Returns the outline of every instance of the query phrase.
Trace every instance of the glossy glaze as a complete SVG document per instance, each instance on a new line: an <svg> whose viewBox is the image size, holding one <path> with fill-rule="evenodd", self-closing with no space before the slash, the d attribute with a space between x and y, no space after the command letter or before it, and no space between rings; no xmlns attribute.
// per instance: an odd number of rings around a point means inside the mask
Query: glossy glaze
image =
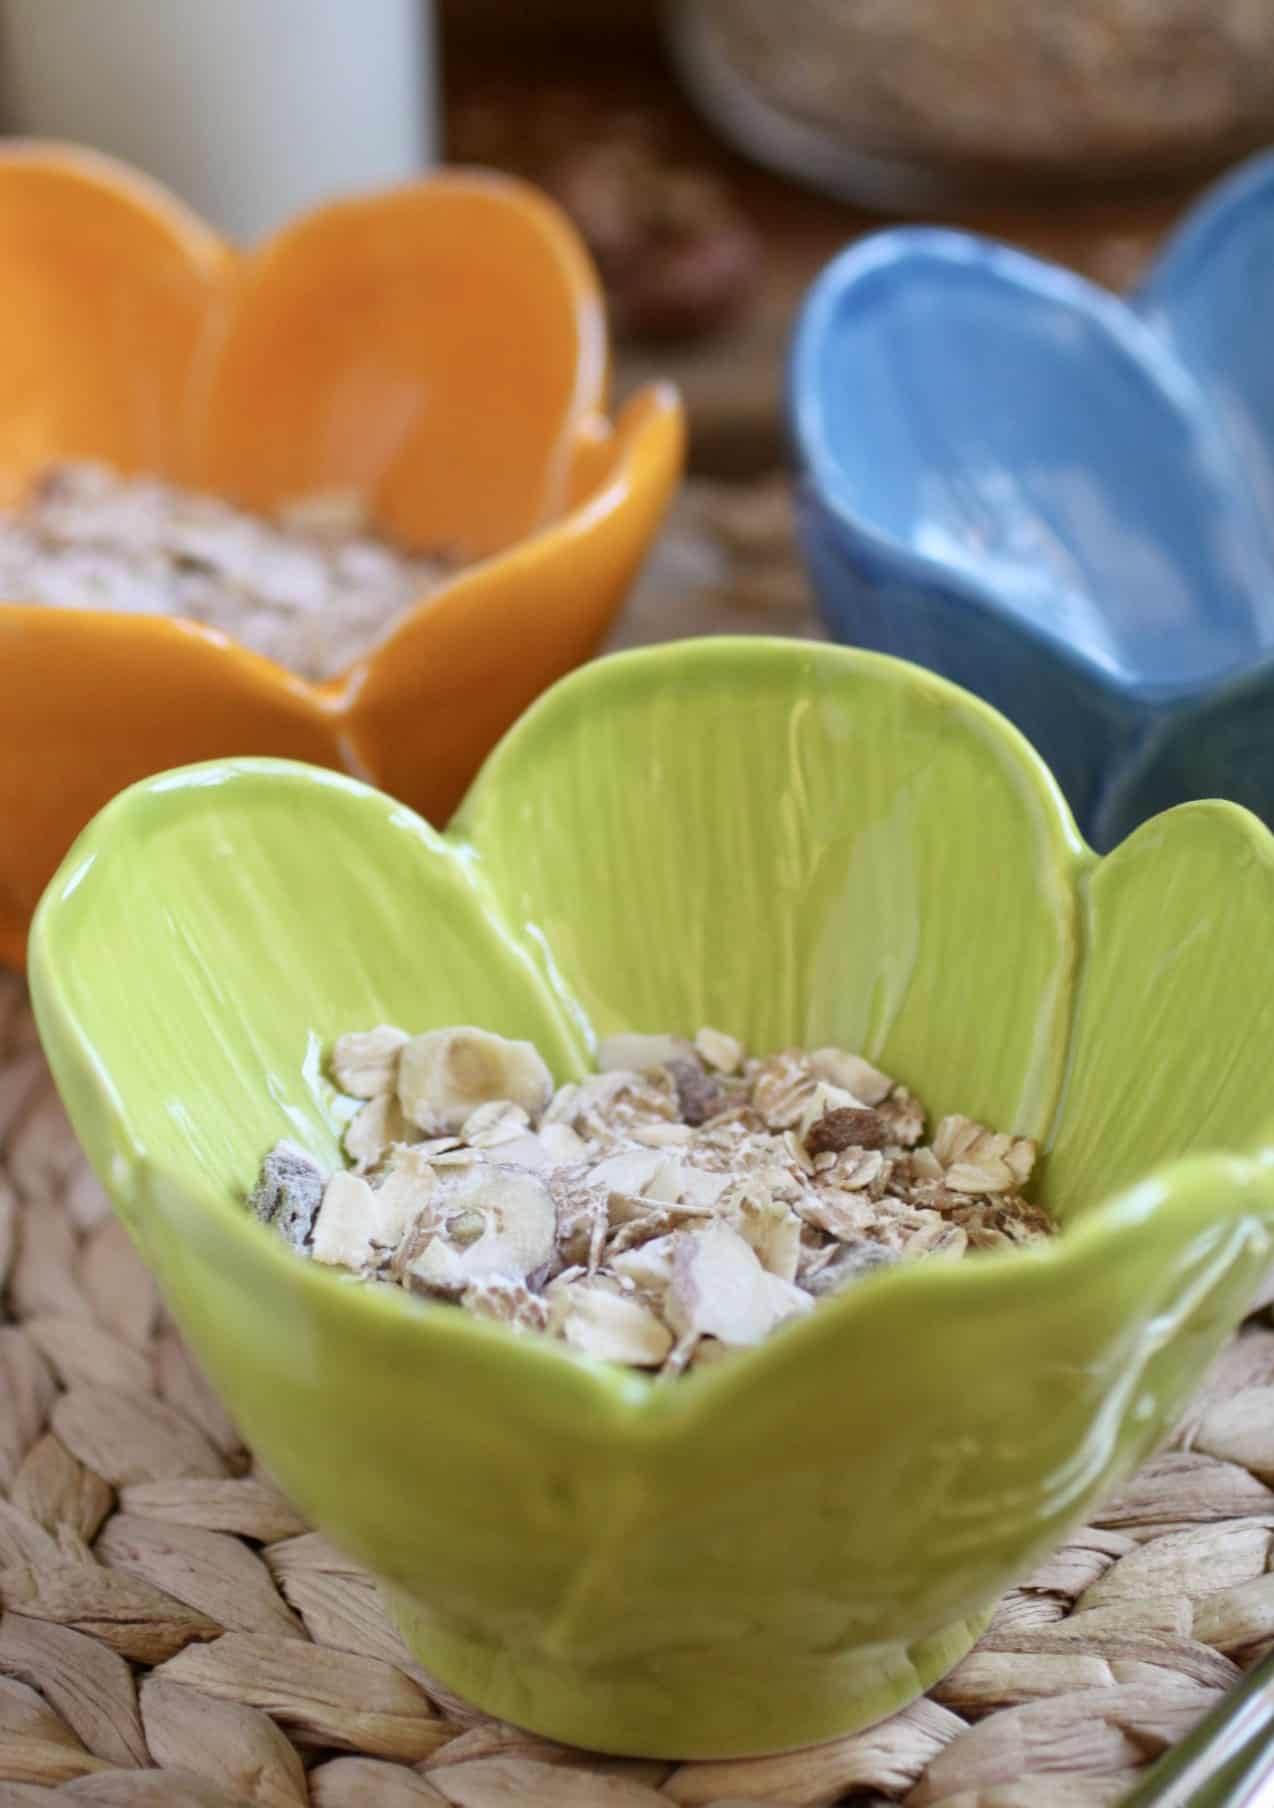
<svg viewBox="0 0 1274 1808"><path fill-rule="evenodd" d="M1068 272L967 233L908 228L876 234L848 250L821 275L805 305L794 343L788 403L803 465L802 538L822 610L836 638L913 658L977 690L1028 732L1061 781L1082 826L1099 847L1111 846L1153 810L1191 797L1228 796L1274 820L1274 710L1274 367L1263 322L1274 299L1274 159L1262 157L1222 184L1189 216L1140 292L1127 304Z"/></svg>
<svg viewBox="0 0 1274 1808"><path fill-rule="evenodd" d="M475 563L417 609L373 655L328 685L312 685L201 628L168 620L0 605L0 959L21 960L31 909L76 832L123 785L178 763L225 754L277 754L358 772L443 821L493 742L542 688L595 650L652 536L681 465L683 424L675 395L660 386L635 395L612 428L607 419L607 352L600 294L586 255L564 217L531 189L505 178L459 171L315 212L251 253L236 253L153 184L89 153L11 144L0 154L0 501L14 498L31 475L54 458L92 456L216 490L259 508L324 488L356 486L370 494L377 526L415 547L442 546Z"/></svg>
<svg viewBox="0 0 1274 1808"><path fill-rule="evenodd" d="M967 1647L991 1602L1146 1454L1243 1308L1272 1252L1274 1146L1266 1071L1274 1020L1274 842L1232 805L1190 805L1148 826L1100 866L1078 838L1055 785L1019 735L981 703L917 668L832 646L720 639L633 653L592 665L553 688L493 753L447 836L353 780L286 762L227 761L148 780L113 803L81 837L44 899L33 927L31 979L41 1034L75 1126L192 1344L254 1448L324 1531L382 1578L421 1661L489 1712L583 1745L672 1756L742 1753L818 1740L879 1716L919 1692ZM239 1203L263 1152L281 1133L334 1160L342 1112L320 1072L321 1052L339 1030L387 1018L417 1028L465 1020L538 1041L560 1078L585 1071L599 1034L719 1024L759 1048L840 1040L906 1077L938 1112L959 1107L1047 1142L1046 1195L1068 1227L1054 1246L965 1264L883 1272L758 1349L666 1386L390 1291L356 1287L298 1259Z"/></svg>

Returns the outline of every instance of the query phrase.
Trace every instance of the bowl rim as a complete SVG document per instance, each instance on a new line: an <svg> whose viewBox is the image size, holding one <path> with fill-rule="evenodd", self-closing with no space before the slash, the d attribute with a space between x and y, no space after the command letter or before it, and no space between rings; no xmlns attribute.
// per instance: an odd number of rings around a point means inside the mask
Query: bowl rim
<svg viewBox="0 0 1274 1808"><path fill-rule="evenodd" d="M1274 192L1274 151L1257 153L1207 188L1168 236L1142 281L1125 297L1063 265L981 233L952 227L907 224L875 230L849 243L823 266L805 294L789 340L785 386L788 437L796 452L805 488L849 547L925 591L939 589L1002 633L1011 632L1053 662L1059 660L1080 683L1118 705L1132 703L1152 713L1166 712L1239 682L1274 674L1274 647L1254 658L1241 655L1199 680L1147 681L1082 653L1063 633L1006 607L996 581L914 549L870 522L848 492L837 456L830 450L821 367L825 348L836 332L836 317L850 292L881 269L927 259L975 268L1094 320L1122 354L1134 360L1228 473L1238 471L1230 445L1214 426L1207 392L1181 356L1160 312L1163 296L1198 264L1218 230ZM1247 538L1265 557L1246 486L1240 484L1227 505Z"/></svg>
<svg viewBox="0 0 1274 1808"><path fill-rule="evenodd" d="M384 1287L362 1285L299 1256L226 1191L152 1161L132 1135L110 1077L61 988L55 947L59 908L151 793L229 783L343 791L415 837L425 857L480 861L482 813L506 763L517 764L521 742L562 699L599 708L608 689L644 672L666 685L670 667L680 680L734 662L753 669L785 661L835 674L879 675L931 696L1007 747L1042 808L1052 814L1068 886L1085 884L1102 862L1080 835L1056 781L1026 738L994 708L947 679L888 655L834 644L724 635L628 650L578 668L541 695L495 745L446 831L438 831L393 798L352 776L285 759L249 757L205 761L143 779L115 796L79 835L38 905L31 929L31 994L42 1042L71 1048L111 1121L119 1163L127 1168L128 1222L151 1186L176 1189L191 1200L239 1262L261 1264L280 1286L318 1304L343 1305L349 1337L410 1337L419 1355L461 1349L480 1362L513 1361L531 1384L573 1397L622 1432L649 1438L675 1438L762 1375L829 1356L846 1325L907 1310L922 1320L929 1309L983 1316L1010 1296L1052 1299L1061 1286L1082 1297L1084 1276L1102 1270L1110 1249L1157 1229L1214 1239L1215 1268L1227 1265L1262 1220L1274 1232L1274 1121L1264 1126L1252 1150L1202 1149L1150 1167L1129 1184L1097 1199L1055 1239L997 1253L995 1261L975 1263L901 1263L880 1271L750 1348L665 1386L657 1378L583 1355L556 1340L515 1338L506 1327ZM1242 806L1219 799L1177 805L1139 826L1121 847L1158 832L1171 819L1218 817L1240 831L1254 860L1274 872L1274 833Z"/></svg>

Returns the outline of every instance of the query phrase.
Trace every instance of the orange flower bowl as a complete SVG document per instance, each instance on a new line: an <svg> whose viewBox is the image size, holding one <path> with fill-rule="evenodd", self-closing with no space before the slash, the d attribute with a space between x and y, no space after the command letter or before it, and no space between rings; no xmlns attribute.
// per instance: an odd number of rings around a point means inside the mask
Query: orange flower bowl
<svg viewBox="0 0 1274 1808"><path fill-rule="evenodd" d="M310 683L208 628L175 618L63 609L0 598L0 961L23 962L29 914L75 835L110 797L137 779L179 764L230 754L281 755L359 774L437 822L449 815L486 753L537 693L594 652L621 604L681 472L685 428L676 392L661 384L641 391L608 420L609 358L601 293L589 259L564 215L529 186L485 172L445 171L396 190L335 202L296 220L258 248L239 252L137 172L77 148L11 142L0 154L0 505L15 502L35 473L58 459L91 458L219 494L253 510L334 488L364 495L376 530L409 549L445 549L463 568L413 608L369 655L326 684Z"/></svg>

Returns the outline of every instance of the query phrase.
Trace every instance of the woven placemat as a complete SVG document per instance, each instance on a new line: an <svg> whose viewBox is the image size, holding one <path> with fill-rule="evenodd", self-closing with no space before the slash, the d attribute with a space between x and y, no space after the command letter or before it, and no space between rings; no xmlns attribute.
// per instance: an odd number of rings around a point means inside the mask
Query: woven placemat
<svg viewBox="0 0 1274 1808"><path fill-rule="evenodd" d="M411 1661L367 1577L306 1526L244 1449L193 1363L74 1141L39 1050L23 981L0 976L0 1808L59 1801L201 1808L414 1808L671 1808L672 1804L965 1808L1102 1808L1121 1799L1139 1769L1180 1737L1274 1641L1274 1332L1252 1320L1226 1350L1171 1443L1087 1528L1001 1603L987 1635L929 1698L867 1732L808 1751L764 1760L676 1765L597 1759L483 1718L441 1690Z"/></svg>

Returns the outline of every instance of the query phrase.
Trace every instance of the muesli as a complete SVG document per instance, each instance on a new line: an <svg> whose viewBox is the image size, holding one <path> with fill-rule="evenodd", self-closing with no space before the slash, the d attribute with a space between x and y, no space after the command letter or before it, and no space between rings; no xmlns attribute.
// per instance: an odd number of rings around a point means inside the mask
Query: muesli
<svg viewBox="0 0 1274 1808"><path fill-rule="evenodd" d="M601 1044L595 1075L557 1087L535 1046L464 1025L415 1035L384 1025L340 1037L331 1054L335 1085L360 1104L344 1135L349 1166L328 1174L300 1148L282 1141L266 1156L249 1203L301 1253L369 1282L396 1285L527 1331L556 1336L591 1356L670 1374L750 1344L881 1266L915 1257L948 1258L1039 1241L1055 1228L1046 1211L1023 1196L1038 1153L1032 1140L994 1132L966 1116L946 1115L926 1141L924 1109L912 1093L860 1056L831 1047L750 1058L735 1037L707 1027L694 1038L621 1034Z"/></svg>
<svg viewBox="0 0 1274 1808"><path fill-rule="evenodd" d="M442 557L411 555L370 534L362 501L350 492L309 497L282 509L272 519L248 513L219 498L186 490L152 477L126 477L97 462L53 465L36 480L16 507L0 512L0 600L12 602L179 617L206 625L312 681L336 676L380 641L405 610L438 587L452 569Z"/></svg>

